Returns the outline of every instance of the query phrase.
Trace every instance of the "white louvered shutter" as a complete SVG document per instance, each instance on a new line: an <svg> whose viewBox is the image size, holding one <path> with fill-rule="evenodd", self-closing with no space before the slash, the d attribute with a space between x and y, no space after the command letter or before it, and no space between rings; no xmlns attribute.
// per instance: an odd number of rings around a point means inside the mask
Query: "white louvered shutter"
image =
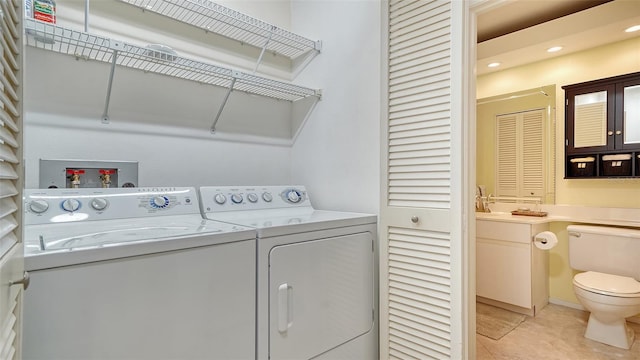
<svg viewBox="0 0 640 360"><path fill-rule="evenodd" d="M544 126L545 122L545 109L534 109L526 112L500 115L496 116L496 195L503 197L543 197L545 193L545 181L546 171L544 167L544 160L546 155Z"/></svg>
<svg viewBox="0 0 640 360"><path fill-rule="evenodd" d="M22 279L23 268L23 252L20 222L21 207L22 169L21 161L22 97L21 49L22 29L22 2L17 0L0 0L0 46L0 70L1 74L0 89L0 360L21 359L20 342L22 286L9 286L10 282Z"/></svg>
<svg viewBox="0 0 640 360"><path fill-rule="evenodd" d="M545 136L544 132L545 116L545 111L541 109L527 112L522 114L522 125L523 129L522 146L522 153L523 157L522 162L521 190L520 197L543 197L545 193L545 186L546 172L544 164L545 154ZM526 134L526 141L524 140Z"/></svg>
<svg viewBox="0 0 640 360"><path fill-rule="evenodd" d="M380 358L385 359L436 359L459 358L462 352L460 341L462 329L461 310L461 287L460 271L462 264L458 252L460 245L459 231L461 214L458 203L451 200L460 193L461 182L454 174L458 173L452 160L454 152L461 150L452 142L455 101L459 101L461 88L451 71L457 55L452 48L461 25L462 2L438 0L434 1L405 1L390 1L388 12L388 118L383 126L387 153L383 165L387 175L383 182L383 202L381 206L381 333Z"/></svg>
<svg viewBox="0 0 640 360"><path fill-rule="evenodd" d="M496 195L510 197L515 197L519 195L518 180L518 162L517 119L515 114L501 115L496 117L496 129L497 133L496 154Z"/></svg>
<svg viewBox="0 0 640 360"><path fill-rule="evenodd" d="M606 146L607 120L607 103L606 101L587 104L575 105L574 138L574 148L584 147L601 146Z"/></svg>

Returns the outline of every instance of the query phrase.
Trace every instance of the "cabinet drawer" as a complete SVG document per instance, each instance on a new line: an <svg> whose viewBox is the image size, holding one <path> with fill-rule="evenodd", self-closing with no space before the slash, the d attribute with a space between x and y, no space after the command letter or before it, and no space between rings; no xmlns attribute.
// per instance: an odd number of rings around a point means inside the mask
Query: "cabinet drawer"
<svg viewBox="0 0 640 360"><path fill-rule="evenodd" d="M531 226L530 224L515 223L486 220L476 220L476 237L479 238L490 239L523 243L529 243L532 241Z"/></svg>

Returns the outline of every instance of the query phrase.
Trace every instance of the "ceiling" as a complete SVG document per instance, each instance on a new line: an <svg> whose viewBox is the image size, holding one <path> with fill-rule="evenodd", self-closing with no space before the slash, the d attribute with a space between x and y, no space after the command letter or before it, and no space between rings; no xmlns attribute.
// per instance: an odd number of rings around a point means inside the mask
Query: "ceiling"
<svg viewBox="0 0 640 360"><path fill-rule="evenodd" d="M548 0L544 1L538 0L512 0L490 11L479 14L477 27L478 43L552 20L584 10L613 0Z"/></svg>
<svg viewBox="0 0 640 360"><path fill-rule="evenodd" d="M640 32L627 33L623 30L632 25L640 25L640 0L509 0L503 4L478 15L477 75L480 75L551 58L635 37L640 37ZM547 53L545 49L556 45L563 46L563 50L555 53ZM487 68L489 62L501 62L501 66L497 68Z"/></svg>

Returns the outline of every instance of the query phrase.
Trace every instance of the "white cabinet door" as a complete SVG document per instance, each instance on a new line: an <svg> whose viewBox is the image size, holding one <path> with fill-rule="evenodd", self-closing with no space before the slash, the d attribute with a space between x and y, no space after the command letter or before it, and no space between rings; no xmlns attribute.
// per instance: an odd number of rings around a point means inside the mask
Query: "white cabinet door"
<svg viewBox="0 0 640 360"><path fill-rule="evenodd" d="M270 252L269 289L269 313L270 359L309 359L370 331L373 325L374 293L374 256L371 233L359 233L313 241L277 246Z"/></svg>
<svg viewBox="0 0 640 360"><path fill-rule="evenodd" d="M476 284L477 288L476 295L525 308L532 308L531 263L531 245L516 242L498 241L478 238L476 250L477 261Z"/></svg>

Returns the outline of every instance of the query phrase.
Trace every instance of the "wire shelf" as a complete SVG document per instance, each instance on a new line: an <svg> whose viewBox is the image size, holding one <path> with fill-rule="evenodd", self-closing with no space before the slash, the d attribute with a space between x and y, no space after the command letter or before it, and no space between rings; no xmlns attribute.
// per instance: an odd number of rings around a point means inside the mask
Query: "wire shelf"
<svg viewBox="0 0 640 360"><path fill-rule="evenodd" d="M148 47L141 47L100 36L77 31L31 19L25 19L25 28L27 45L38 48L74 56L79 58L107 63L111 63L116 52L116 65L188 80L211 85L229 88L235 78L234 90L281 100L294 101L311 96L320 96L320 91L257 76L185 58L172 52L168 52Z"/></svg>
<svg viewBox="0 0 640 360"><path fill-rule="evenodd" d="M320 51L320 42L311 40L239 12L207 0L119 0L147 11L154 12L207 31L219 34L229 38L261 48L267 43L266 50L289 57L293 59L310 51Z"/></svg>

